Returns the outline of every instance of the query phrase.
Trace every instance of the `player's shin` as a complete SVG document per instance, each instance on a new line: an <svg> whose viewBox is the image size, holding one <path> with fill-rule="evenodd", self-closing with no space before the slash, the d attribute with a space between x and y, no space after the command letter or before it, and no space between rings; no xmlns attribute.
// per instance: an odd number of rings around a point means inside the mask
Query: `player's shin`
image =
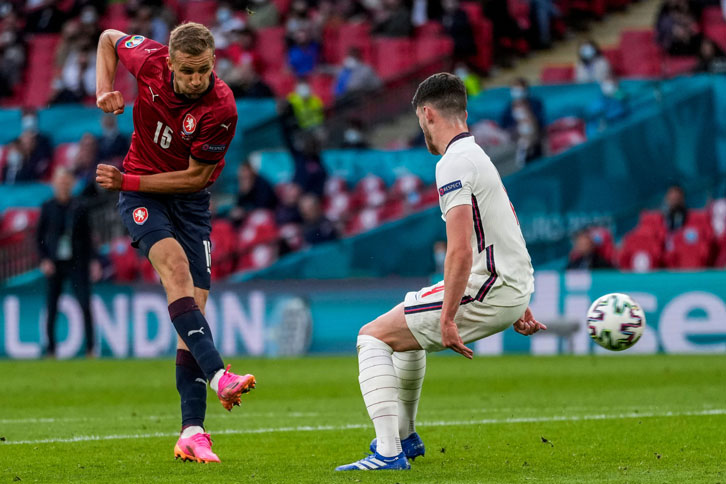
<svg viewBox="0 0 726 484"><path fill-rule="evenodd" d="M217 372L223 369L224 365L222 359L213 342L210 327L192 297L183 297L169 304L169 314L177 332L188 348L207 380L211 380Z"/></svg>
<svg viewBox="0 0 726 484"><path fill-rule="evenodd" d="M425 350L414 350L416 351L398 352L393 353L393 363L398 379L399 389L398 394L398 427L399 435L402 440L415 432L415 420L424 377L426 369L426 354Z"/></svg>
<svg viewBox="0 0 726 484"><path fill-rule="evenodd" d="M182 432L197 433L203 432L203 424L206 412L207 382L204 374L194 358L189 351L178 349L176 359L176 384L180 397L181 402ZM188 437L192 435L183 435L183 437Z"/></svg>
<svg viewBox="0 0 726 484"><path fill-rule="evenodd" d="M359 381L364 401L375 428L378 444L377 451L381 456L390 457L399 455L402 451L398 428L398 380L393 365L391 346L374 337L366 335L359 335L357 343L359 362Z"/></svg>

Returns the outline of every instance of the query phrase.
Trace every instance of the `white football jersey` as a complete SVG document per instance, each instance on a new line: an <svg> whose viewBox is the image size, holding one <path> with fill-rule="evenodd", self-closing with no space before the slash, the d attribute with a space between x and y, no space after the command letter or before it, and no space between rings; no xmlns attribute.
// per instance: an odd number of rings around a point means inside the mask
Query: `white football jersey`
<svg viewBox="0 0 726 484"><path fill-rule="evenodd" d="M497 306L514 306L528 299L534 290L533 268L514 208L509 199L497 170L487 155L470 134L462 134L454 138L436 167L436 179L442 216L445 221L448 210L459 205L471 205L473 214L473 231L471 241L473 252L472 271L463 302L478 301Z"/></svg>

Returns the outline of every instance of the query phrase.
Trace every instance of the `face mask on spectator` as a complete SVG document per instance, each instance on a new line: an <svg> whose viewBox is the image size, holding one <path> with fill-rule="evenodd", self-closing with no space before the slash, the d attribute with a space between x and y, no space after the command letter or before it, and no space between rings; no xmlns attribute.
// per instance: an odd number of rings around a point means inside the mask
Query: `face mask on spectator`
<svg viewBox="0 0 726 484"><path fill-rule="evenodd" d="M227 8L222 8L218 9L216 14L217 22L220 24L227 22L231 17L232 15L231 11Z"/></svg>
<svg viewBox="0 0 726 484"><path fill-rule="evenodd" d="M459 78L463 80L464 79L468 76L468 70L464 67L458 67L460 68L456 68L454 74Z"/></svg>
<svg viewBox="0 0 726 484"><path fill-rule="evenodd" d="M580 47L580 56L583 61L589 61L593 59L595 57L596 53L595 48L590 44L585 44Z"/></svg>
<svg viewBox="0 0 726 484"><path fill-rule="evenodd" d="M612 81L607 80L602 82L601 87L602 94L609 97L614 95L617 91L617 87L615 83Z"/></svg>
<svg viewBox="0 0 726 484"><path fill-rule="evenodd" d="M348 128L344 133L344 139L347 143L352 144L356 144L362 141L362 135L359 130L352 128Z"/></svg>
<svg viewBox="0 0 726 484"><path fill-rule="evenodd" d="M301 83L296 86L296 92L300 97L304 98L308 98L311 94L311 90L309 85L305 83Z"/></svg>
<svg viewBox="0 0 726 484"><path fill-rule="evenodd" d="M523 99L525 97L526 93L525 89L519 86L515 86L510 89L510 94L512 99L515 100Z"/></svg>
<svg viewBox="0 0 726 484"><path fill-rule="evenodd" d="M349 56L345 58L343 62L343 66L348 69L351 69L357 66L358 62L358 60L351 56Z"/></svg>
<svg viewBox="0 0 726 484"><path fill-rule="evenodd" d="M529 136L533 134L534 132L534 127L531 122L522 122L517 124L517 131L520 136Z"/></svg>
<svg viewBox="0 0 726 484"><path fill-rule="evenodd" d="M37 132L37 117L31 114L27 115L23 116L21 121L22 131L28 131Z"/></svg>
<svg viewBox="0 0 726 484"><path fill-rule="evenodd" d="M515 120L520 121L524 120L527 116L527 113L525 108L521 107L515 107L512 111L512 115Z"/></svg>

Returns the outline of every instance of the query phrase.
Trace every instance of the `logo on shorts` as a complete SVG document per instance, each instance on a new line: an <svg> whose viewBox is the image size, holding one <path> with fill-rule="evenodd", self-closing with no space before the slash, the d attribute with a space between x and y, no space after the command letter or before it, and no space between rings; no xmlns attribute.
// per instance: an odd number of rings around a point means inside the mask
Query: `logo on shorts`
<svg viewBox="0 0 726 484"><path fill-rule="evenodd" d="M460 180L456 180L458 181L452 182L439 188L439 196L442 196L449 192L457 190L462 188L462 184Z"/></svg>
<svg viewBox="0 0 726 484"><path fill-rule="evenodd" d="M145 37L140 35L134 35L124 42L124 46L127 48L133 48L141 44L145 39Z"/></svg>
<svg viewBox="0 0 726 484"><path fill-rule="evenodd" d="M195 130L197 126L197 122L195 118L191 114L187 114L183 120L182 129L183 134L187 135L191 135Z"/></svg>
<svg viewBox="0 0 726 484"><path fill-rule="evenodd" d="M148 217L148 210L144 207L139 207L133 211L133 216L134 222L138 225L142 225L147 221Z"/></svg>

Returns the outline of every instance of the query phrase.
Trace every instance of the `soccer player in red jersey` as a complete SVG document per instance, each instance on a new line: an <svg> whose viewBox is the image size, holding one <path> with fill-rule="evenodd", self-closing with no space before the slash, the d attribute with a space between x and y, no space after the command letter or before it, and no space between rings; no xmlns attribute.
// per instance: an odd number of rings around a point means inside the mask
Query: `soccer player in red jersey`
<svg viewBox="0 0 726 484"><path fill-rule="evenodd" d="M207 380L227 410L240 403L240 396L256 386L253 375L235 375L226 369L213 341L210 328L204 316L204 310L210 287L211 245L210 195L207 189L217 178L224 164L224 156L234 135L238 116L231 89L213 73L215 59L213 35L204 25L186 22L171 31L168 47L139 35L131 35L115 30L105 30L100 38L97 53L97 106L105 112L119 114L124 111L124 98L112 87L119 59L137 79L138 93L133 112L134 131L129 151L123 162L123 173L110 165L98 164L96 181L105 189L120 191L118 207L123 221L132 236L134 246L143 252L159 275L168 299L170 317L178 334L176 366L176 384L181 398L182 432L174 450L175 457L200 462L220 462L211 449L211 440L203 426L206 409Z"/></svg>

